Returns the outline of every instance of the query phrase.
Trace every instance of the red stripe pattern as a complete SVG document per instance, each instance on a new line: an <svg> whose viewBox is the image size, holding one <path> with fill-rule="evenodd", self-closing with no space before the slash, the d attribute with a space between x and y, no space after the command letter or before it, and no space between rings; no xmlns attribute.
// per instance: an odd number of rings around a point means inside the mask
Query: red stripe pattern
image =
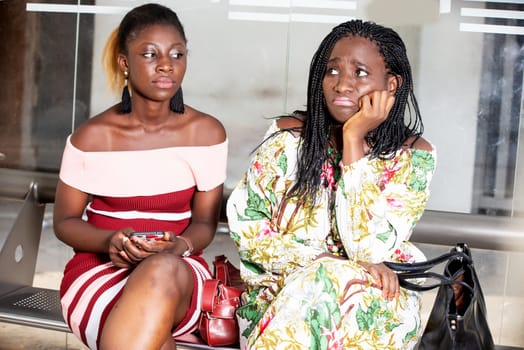
<svg viewBox="0 0 524 350"><path fill-rule="evenodd" d="M98 349L99 336L105 321L112 308L120 296L130 271L113 266L107 254L96 254L78 251L65 267L60 293L64 318L75 335L91 349ZM87 210L88 221L96 227L107 229L116 229L131 227L136 231L171 231L177 235L183 232L190 222L190 218L179 220L161 220L154 217L163 214L190 213L190 200L195 190L195 187L186 190L151 196L125 197L110 197L94 196L90 206L94 210ZM173 333L174 337L196 331L200 317L201 291L203 281L212 277L207 262L199 256L202 252L195 252L193 256L183 259L193 271L194 283L194 291L191 306L185 318ZM122 213L139 210L141 214L151 218L119 218L117 212Z"/></svg>

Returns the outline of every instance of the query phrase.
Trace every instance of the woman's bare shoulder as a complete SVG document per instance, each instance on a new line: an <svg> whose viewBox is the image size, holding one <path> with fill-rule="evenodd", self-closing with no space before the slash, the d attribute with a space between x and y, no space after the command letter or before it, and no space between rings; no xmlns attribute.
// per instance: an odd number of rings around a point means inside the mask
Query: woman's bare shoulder
<svg viewBox="0 0 524 350"><path fill-rule="evenodd" d="M77 148L84 151L106 151L109 147L112 126L118 124L118 120L124 117L116 112L118 111L113 106L97 115L90 118L75 130L71 136L71 143Z"/></svg>
<svg viewBox="0 0 524 350"><path fill-rule="evenodd" d="M429 152L433 152L433 148L432 144L421 136L411 136L406 142L406 143L409 147L413 149L424 150Z"/></svg>
<svg viewBox="0 0 524 350"><path fill-rule="evenodd" d="M300 131L304 124L305 116L302 112L294 112L292 115L280 117L277 121L277 127L282 130L289 130L296 136L300 136Z"/></svg>
<svg viewBox="0 0 524 350"><path fill-rule="evenodd" d="M191 124L190 129L194 131L195 143L200 146L205 146L212 145L224 142L227 138L226 131L221 121L217 118L204 112L189 107L189 113L191 113Z"/></svg>

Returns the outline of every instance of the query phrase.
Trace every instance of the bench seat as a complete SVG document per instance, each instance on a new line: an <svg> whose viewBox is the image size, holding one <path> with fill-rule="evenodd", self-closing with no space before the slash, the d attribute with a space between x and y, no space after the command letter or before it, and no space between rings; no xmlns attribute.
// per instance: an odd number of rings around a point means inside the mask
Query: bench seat
<svg viewBox="0 0 524 350"><path fill-rule="evenodd" d="M62 317L58 290L36 287L32 287L40 241L45 204L53 202L52 191L48 185L39 187L37 182L31 182L25 196L23 205L0 251L0 322L16 324L64 332L71 332ZM460 225L452 221L449 216L439 217L444 214L435 213L419 224L420 227L437 225L442 229L443 223L448 225L450 229L442 230L450 235L460 236L459 232L454 232ZM216 348L201 344L190 343L178 340L177 349L214 349L235 350L239 347L224 347ZM512 246L500 246L496 249L506 250L524 251L524 239L520 235L519 239L511 240ZM507 229L512 238L516 237L516 232L520 230L521 225L515 224ZM24 177L16 176L17 182L5 188L11 191L18 186ZM489 244L488 233L481 234L480 246ZM496 350L515 350L524 348L497 345ZM482 227L475 227L475 233L483 232ZM452 237L440 237L449 241L453 241ZM485 224L476 222L473 226L477 226ZM457 221L463 220L455 214ZM224 231L224 227L219 227L219 231ZM52 183L52 178L46 180Z"/></svg>
<svg viewBox="0 0 524 350"><path fill-rule="evenodd" d="M26 286L17 289L0 297L0 322L6 322L65 332L71 332L62 317L58 290Z"/></svg>
<svg viewBox="0 0 524 350"><path fill-rule="evenodd" d="M62 316L58 290L44 288L24 286L16 289L0 297L0 322L3 322L64 332L71 332L64 320ZM202 343L191 343L181 340L177 340L177 349L217 349ZM238 347L220 347L220 349L227 350L238 350Z"/></svg>

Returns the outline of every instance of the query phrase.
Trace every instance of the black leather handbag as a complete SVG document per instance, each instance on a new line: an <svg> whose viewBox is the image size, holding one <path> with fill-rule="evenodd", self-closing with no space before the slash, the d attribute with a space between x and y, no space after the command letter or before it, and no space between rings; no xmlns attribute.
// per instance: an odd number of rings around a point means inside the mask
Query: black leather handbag
<svg viewBox="0 0 524 350"><path fill-rule="evenodd" d="M398 273L400 286L413 290L422 291L438 288L437 294L418 348L422 350L436 349L449 350L491 350L495 348L487 320L487 312L484 297L469 248L463 243L458 243L450 252L424 262L411 264L407 263L394 263L390 262L384 263ZM464 300L462 307L457 311L453 289L454 285L459 285L463 288ZM429 270L442 263L446 263L442 274L436 273ZM416 283L421 279L427 280L424 284ZM432 280L437 283L426 283Z"/></svg>

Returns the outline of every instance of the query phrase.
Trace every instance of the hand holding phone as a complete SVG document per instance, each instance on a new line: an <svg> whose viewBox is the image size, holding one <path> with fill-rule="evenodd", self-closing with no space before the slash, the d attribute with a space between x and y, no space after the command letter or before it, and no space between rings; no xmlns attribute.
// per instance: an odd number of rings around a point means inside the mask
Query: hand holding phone
<svg viewBox="0 0 524 350"><path fill-rule="evenodd" d="M162 240L164 236L164 232L162 231L146 231L142 232L132 232L130 236L131 237L138 237L145 240L150 241L155 241Z"/></svg>

